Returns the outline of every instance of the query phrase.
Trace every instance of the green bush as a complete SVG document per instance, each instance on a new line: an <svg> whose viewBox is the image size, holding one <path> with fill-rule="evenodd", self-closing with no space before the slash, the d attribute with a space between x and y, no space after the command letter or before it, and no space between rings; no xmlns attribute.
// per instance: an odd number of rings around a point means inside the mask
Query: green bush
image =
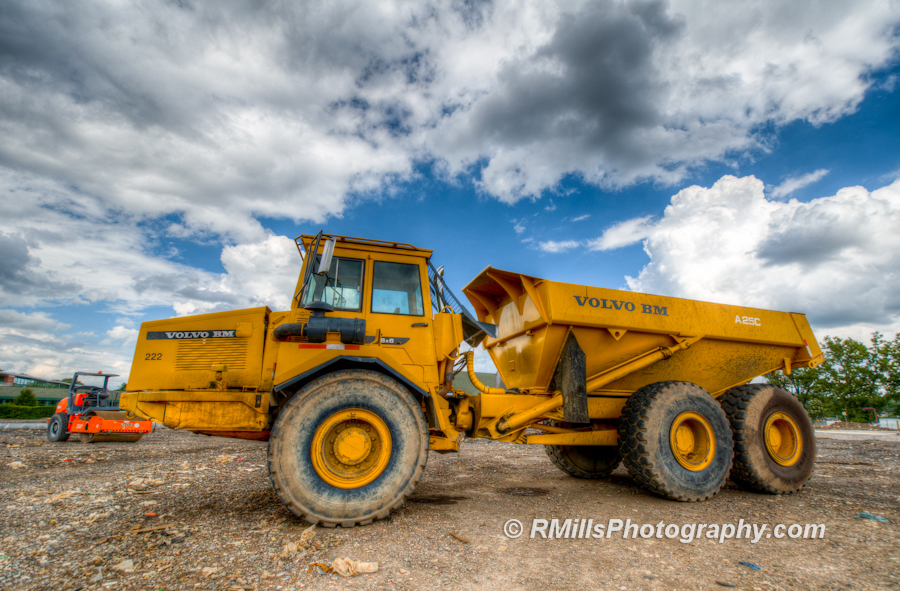
<svg viewBox="0 0 900 591"><path fill-rule="evenodd" d="M37 419L51 417L55 412L55 405L51 406L22 406L11 404L0 404L0 419Z"/></svg>
<svg viewBox="0 0 900 591"><path fill-rule="evenodd" d="M24 407L29 407L38 406L38 402L36 397L33 392L33 390L29 388L23 388L17 397L13 400L12 404Z"/></svg>

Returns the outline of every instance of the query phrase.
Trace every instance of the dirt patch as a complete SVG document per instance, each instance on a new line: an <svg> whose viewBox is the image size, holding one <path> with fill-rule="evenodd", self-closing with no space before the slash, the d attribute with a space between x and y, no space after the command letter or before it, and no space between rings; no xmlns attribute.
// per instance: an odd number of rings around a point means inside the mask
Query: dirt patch
<svg viewBox="0 0 900 591"><path fill-rule="evenodd" d="M415 495L406 500L410 503L432 504L437 505L451 505L455 504L459 501L468 499L468 497L460 496L436 495L425 496Z"/></svg>
<svg viewBox="0 0 900 591"><path fill-rule="evenodd" d="M529 497L544 496L548 494L548 490L539 488L523 487L513 487L500 489L500 490L508 495Z"/></svg>
<svg viewBox="0 0 900 591"><path fill-rule="evenodd" d="M462 456L431 454L425 475L413 497L389 519L356 529L316 529L313 540L302 541L307 524L294 517L279 502L268 481L264 443L220 439L162 430L136 443L46 443L42 430L5 432L0 442L0 588L14 590L255 590L384 589L388 590L575 589L717 589L723 582L737 589L898 589L900 578L900 444L887 442L819 440L817 469L810 484L798 494L780 498L748 493L729 483L715 498L703 503L673 503L648 494L621 468L606 480L578 480L555 469L542 448L466 440ZM824 539L717 540L704 537L687 542L665 536L558 539L529 538L534 519L578 520L592 525L617 519L643 525L736 524L826 525ZM379 562L379 572L346 579L308 567L314 563L329 564L338 557ZM514 540L503 534L506 522L519 519L527 532ZM858 518L863 511L888 520L884 522Z"/></svg>

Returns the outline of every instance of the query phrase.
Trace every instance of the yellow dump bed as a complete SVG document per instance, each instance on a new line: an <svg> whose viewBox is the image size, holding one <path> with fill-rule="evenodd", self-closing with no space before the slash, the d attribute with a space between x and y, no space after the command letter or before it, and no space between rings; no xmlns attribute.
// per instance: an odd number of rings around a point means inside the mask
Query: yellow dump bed
<svg viewBox="0 0 900 591"><path fill-rule="evenodd" d="M714 395L774 370L816 366L823 357L804 314L779 312L557 282L487 267L463 289L481 321L498 324L497 337L483 340L506 386L536 393L548 390L564 344L571 331L585 355L588 394L626 396L648 384L669 380L681 380L696 383ZM592 390L591 385L605 382L602 377L625 363L686 339L691 338L690 346L669 358Z"/></svg>

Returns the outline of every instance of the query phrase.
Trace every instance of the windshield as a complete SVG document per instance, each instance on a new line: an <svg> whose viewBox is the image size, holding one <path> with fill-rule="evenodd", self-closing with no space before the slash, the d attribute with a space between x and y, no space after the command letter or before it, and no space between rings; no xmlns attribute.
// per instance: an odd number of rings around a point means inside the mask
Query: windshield
<svg viewBox="0 0 900 591"><path fill-rule="evenodd" d="M301 305L305 305L315 301L320 301L328 304L337 310L361 311L363 261L359 260L333 257L327 275L320 275L312 273L303 294ZM322 257L316 255L313 268L317 267Z"/></svg>
<svg viewBox="0 0 900 591"><path fill-rule="evenodd" d="M104 387L108 376L80 375L77 378L77 385L81 385L93 387Z"/></svg>

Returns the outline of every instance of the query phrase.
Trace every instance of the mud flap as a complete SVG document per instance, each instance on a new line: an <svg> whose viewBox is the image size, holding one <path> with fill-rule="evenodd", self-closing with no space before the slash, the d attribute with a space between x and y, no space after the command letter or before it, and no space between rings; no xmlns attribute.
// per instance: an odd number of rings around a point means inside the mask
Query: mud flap
<svg viewBox="0 0 900 591"><path fill-rule="evenodd" d="M551 391L561 391L563 398L563 414L565 422L574 423L589 423L589 418L586 387L586 357L574 335L570 332L565 343L556 369L550 384Z"/></svg>

